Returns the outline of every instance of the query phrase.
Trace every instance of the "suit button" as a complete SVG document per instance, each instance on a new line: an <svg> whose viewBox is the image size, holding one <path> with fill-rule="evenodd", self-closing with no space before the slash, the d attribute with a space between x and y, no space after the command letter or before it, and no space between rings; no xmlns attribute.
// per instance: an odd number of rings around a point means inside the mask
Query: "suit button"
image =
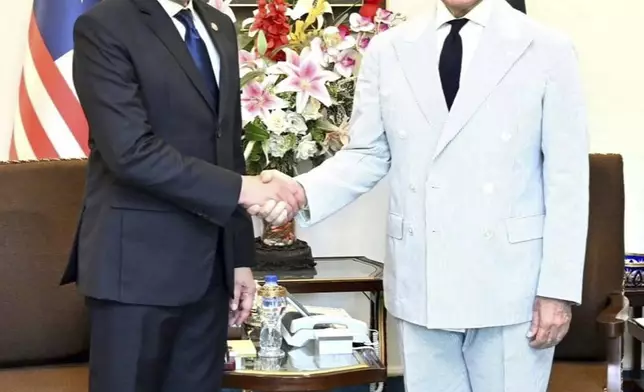
<svg viewBox="0 0 644 392"><path fill-rule="evenodd" d="M221 130L220 132L219 130L216 135L217 138L221 138L222 134Z"/></svg>
<svg viewBox="0 0 644 392"><path fill-rule="evenodd" d="M412 184L410 184L409 187L410 191L415 193L416 191L416 187Z"/></svg>
<svg viewBox="0 0 644 392"><path fill-rule="evenodd" d="M410 235L411 236L415 235L414 234L413 228L410 227L408 230L408 232Z"/></svg>
<svg viewBox="0 0 644 392"><path fill-rule="evenodd" d="M494 235L494 233L490 230L486 230L483 234L485 239L491 239Z"/></svg>

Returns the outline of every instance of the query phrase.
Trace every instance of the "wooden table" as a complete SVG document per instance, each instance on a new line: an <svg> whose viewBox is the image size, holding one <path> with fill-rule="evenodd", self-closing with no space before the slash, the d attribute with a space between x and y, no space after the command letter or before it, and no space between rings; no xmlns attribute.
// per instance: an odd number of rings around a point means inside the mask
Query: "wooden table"
<svg viewBox="0 0 644 392"><path fill-rule="evenodd" d="M340 357L331 366L320 364L321 358L317 358L307 350L287 348L287 355L281 360L270 360L258 358L244 359L241 369L226 372L223 379L223 387L247 390L281 392L310 391L322 391L349 386L384 382L387 376L386 331L386 313L384 308L382 274L384 264L362 257L336 257L334 258L316 258L317 265L315 271L292 272L288 271L270 273L278 275L280 283L291 293L313 293L364 292L370 304L370 328L378 331L379 339L378 350L369 349L356 351L352 354ZM258 272L256 278L261 281L265 273Z"/></svg>
<svg viewBox="0 0 644 392"><path fill-rule="evenodd" d="M625 390L632 391L640 391L644 392L644 383L641 382L642 376L642 364L641 360L642 352L642 343L644 340L644 329L632 321L629 321L626 328L631 335L632 342L631 359L632 368L628 379L625 383ZM634 319L643 317L642 309L644 306L644 288L625 288L625 295L629 300L632 311L632 318Z"/></svg>

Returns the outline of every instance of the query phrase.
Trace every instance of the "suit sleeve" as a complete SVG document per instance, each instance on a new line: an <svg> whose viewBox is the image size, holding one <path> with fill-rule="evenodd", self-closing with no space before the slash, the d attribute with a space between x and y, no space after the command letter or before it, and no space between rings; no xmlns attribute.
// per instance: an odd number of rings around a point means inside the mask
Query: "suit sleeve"
<svg viewBox="0 0 644 392"><path fill-rule="evenodd" d="M561 49L554 67L550 71L543 101L542 140L544 193L546 215L543 238L543 257L537 290L538 296L565 300L577 304L581 302L588 222L589 198L589 144L587 126L587 118L578 63L573 45L569 43Z"/></svg>
<svg viewBox="0 0 644 392"><path fill-rule="evenodd" d="M238 206L234 212L229 226L234 230L234 252L235 268L244 267L254 267L256 264L255 240L253 224L250 216L243 207ZM242 136L241 102L240 100L241 94L236 94L235 112L233 128L238 134L233 137L233 150L235 166L235 171L240 174L246 175L246 164L243 152ZM235 47L234 59L235 65L234 69L238 69L238 58L236 54L239 48ZM230 28L234 35L235 29L234 24L231 21ZM236 37L232 38L236 43Z"/></svg>
<svg viewBox="0 0 644 392"><path fill-rule="evenodd" d="M89 124L91 141L113 175L120 180L200 216L220 226L225 226L236 209L241 188L241 178L240 174L192 157L185 156L153 133L142 100L137 74L126 50L101 23L85 14L77 20L74 30L74 59L73 74L75 87Z"/></svg>
<svg viewBox="0 0 644 392"><path fill-rule="evenodd" d="M390 166L390 151L381 115L379 83L380 74L379 57L381 45L380 37L376 36L372 40L362 60L356 87L353 111L351 117L349 143L332 157L316 168L295 178L305 190L308 204L308 208L297 216L298 223L303 226L309 226L322 220L336 212L373 188L388 173Z"/></svg>

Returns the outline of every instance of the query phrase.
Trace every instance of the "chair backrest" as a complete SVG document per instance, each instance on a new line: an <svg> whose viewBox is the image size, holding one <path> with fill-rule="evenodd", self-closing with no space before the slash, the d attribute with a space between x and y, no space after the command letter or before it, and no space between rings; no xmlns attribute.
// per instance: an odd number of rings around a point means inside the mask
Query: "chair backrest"
<svg viewBox="0 0 644 392"><path fill-rule="evenodd" d="M624 265L624 198L623 161L621 156L616 154L590 154L590 208L583 295L581 306L573 308L573 316L570 330L566 338L557 346L555 358L561 360L577 360L600 361L605 359L606 340L596 323L595 319L607 303L607 296L612 293L623 291Z"/></svg>
<svg viewBox="0 0 644 392"><path fill-rule="evenodd" d="M84 191L85 175L85 161L49 161L0 164L0 366L34 362L46 363L79 354L88 349L88 325L82 297L76 293L74 286L60 287L59 281L66 265L77 223Z"/></svg>

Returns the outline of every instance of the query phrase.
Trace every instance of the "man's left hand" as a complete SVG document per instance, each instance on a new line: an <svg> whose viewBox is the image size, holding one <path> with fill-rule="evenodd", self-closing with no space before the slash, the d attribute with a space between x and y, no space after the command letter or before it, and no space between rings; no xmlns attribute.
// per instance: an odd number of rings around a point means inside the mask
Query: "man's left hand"
<svg viewBox="0 0 644 392"><path fill-rule="evenodd" d="M231 326L236 325L240 325L248 319L254 302L256 290L256 284L251 269L246 267L239 268L235 268L234 275L234 297L231 299L230 304L231 315L229 319L229 323Z"/></svg>
<svg viewBox="0 0 644 392"><path fill-rule="evenodd" d="M570 303L561 300L541 297L537 297L534 304L532 324L527 336L530 341L530 346L536 349L544 349L552 347L556 345L564 338L568 331L571 320L571 307Z"/></svg>

